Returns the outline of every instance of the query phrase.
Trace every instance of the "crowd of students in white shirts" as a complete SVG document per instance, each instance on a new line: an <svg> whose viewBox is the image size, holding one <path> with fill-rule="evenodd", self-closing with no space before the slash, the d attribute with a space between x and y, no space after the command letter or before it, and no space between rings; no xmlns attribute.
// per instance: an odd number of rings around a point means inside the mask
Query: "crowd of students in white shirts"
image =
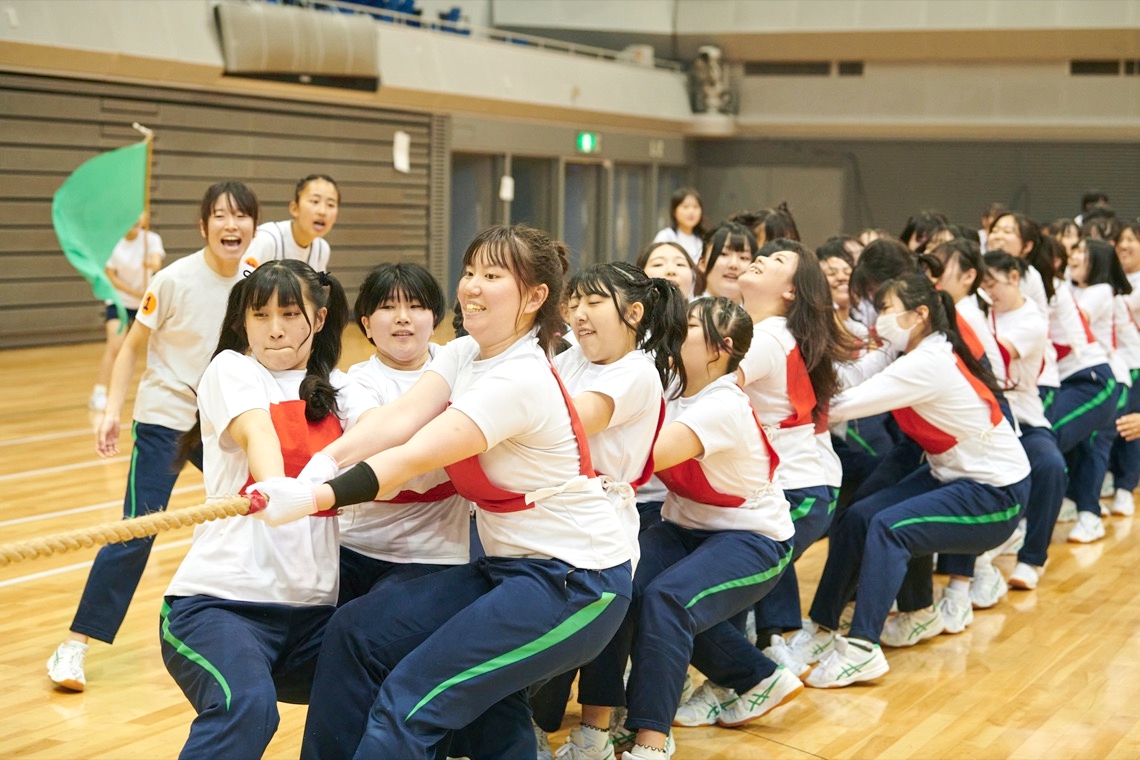
<svg viewBox="0 0 1140 760"><path fill-rule="evenodd" d="M685 187L672 197L672 223L632 264L614 261L568 272L565 246L523 225L491 227L470 242L456 290L459 337L443 346L430 342L449 300L427 270L415 264L381 264L364 279L353 308L327 265L339 191L323 174L299 182L290 221L258 226L258 199L240 182L214 184L201 203L204 249L149 277L139 314L113 370L97 443L101 455L117 454L118 420L139 347L150 349L134 415L135 446L123 517L164 509L179 465L189 460L202 467L208 496L257 492L268 498L263 511L201 526L163 601L159 627L165 664L196 712L182 757L258 757L277 730L276 701L309 703L302 757L664 759L675 752L674 726L739 726L759 719L809 688L836 688L883 677L890 669L884 650L959 631L1009 591L1042 584L1053 528L1069 504L1078 513L1068 540L1084 543L1104 538L1104 513L1131 515L1140 465L1140 394L1128 393L1140 373L1140 222L1121 223L1099 206L1044 229L1021 213L992 207L980 236L931 211L914 216L897 239L875 229L807 249L786 206L738 215L706 231L699 192ZM54 683L82 691L88 636L111 643L146 563L150 542L142 540L99 552L69 636L47 662ZM794 564L813 543L830 539L823 574L805 617ZM370 360L338 372L342 329L353 320L376 349ZM547 736L560 728L574 677L583 714L564 745L552 752ZM1018 553L1008 580L992 561L1003 552ZM1110 507L1100 505L1107 473L1114 481Z"/></svg>

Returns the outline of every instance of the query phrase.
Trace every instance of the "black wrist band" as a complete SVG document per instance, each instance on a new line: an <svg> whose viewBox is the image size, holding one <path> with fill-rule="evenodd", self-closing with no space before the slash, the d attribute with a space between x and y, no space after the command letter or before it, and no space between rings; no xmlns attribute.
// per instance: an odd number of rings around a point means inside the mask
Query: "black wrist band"
<svg viewBox="0 0 1140 760"><path fill-rule="evenodd" d="M333 507L337 508L375 500L378 494L379 484L375 473L367 463L362 461L343 474L331 480L327 483L333 490L335 502Z"/></svg>

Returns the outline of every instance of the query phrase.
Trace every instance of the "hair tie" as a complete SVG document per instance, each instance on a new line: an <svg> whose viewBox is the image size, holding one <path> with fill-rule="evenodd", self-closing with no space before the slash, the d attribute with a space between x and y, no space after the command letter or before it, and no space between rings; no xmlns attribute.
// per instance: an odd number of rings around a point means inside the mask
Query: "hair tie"
<svg viewBox="0 0 1140 760"><path fill-rule="evenodd" d="M331 285L331 281L327 272L321 270L318 274L318 278L319 284L323 287L327 287Z"/></svg>

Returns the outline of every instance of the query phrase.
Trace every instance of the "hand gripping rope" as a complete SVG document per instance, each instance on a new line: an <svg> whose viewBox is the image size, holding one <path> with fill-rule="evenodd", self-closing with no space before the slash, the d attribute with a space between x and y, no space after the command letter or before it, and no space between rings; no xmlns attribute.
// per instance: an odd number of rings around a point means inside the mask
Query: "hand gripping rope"
<svg viewBox="0 0 1140 760"><path fill-rule="evenodd" d="M160 532L222 518L252 514L265 508L267 499L260 493L254 492L247 496L233 496L210 501L197 506L154 513L135 518L116 521L21 542L0 545L0 568L14 563L88 547L125 542L133 539L156 535Z"/></svg>

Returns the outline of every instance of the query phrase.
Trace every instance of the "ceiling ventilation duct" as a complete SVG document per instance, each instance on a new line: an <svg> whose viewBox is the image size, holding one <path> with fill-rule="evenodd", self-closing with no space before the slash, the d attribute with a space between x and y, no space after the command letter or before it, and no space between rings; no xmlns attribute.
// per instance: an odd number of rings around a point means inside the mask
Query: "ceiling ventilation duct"
<svg viewBox="0 0 1140 760"><path fill-rule="evenodd" d="M293 7L261 2L220 3L215 6L215 16L221 41L226 74L230 75L374 91L380 86L377 59L378 38L373 20L369 16Z"/></svg>

